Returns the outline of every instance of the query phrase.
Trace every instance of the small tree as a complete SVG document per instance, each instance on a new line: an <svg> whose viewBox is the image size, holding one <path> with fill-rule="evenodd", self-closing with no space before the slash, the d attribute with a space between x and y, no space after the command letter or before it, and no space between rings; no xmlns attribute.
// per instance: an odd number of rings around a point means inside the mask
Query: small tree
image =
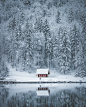
<svg viewBox="0 0 86 107"><path fill-rule="evenodd" d="M56 23L60 23L61 19L60 16L60 12L58 10L56 17Z"/></svg>

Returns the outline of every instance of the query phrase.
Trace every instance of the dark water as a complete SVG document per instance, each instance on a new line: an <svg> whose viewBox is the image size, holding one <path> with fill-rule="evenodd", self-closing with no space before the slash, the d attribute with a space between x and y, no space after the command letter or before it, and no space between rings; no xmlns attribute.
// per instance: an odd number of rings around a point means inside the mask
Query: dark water
<svg viewBox="0 0 86 107"><path fill-rule="evenodd" d="M0 107L86 107L86 84L0 84ZM39 88L40 90L37 89Z"/></svg>

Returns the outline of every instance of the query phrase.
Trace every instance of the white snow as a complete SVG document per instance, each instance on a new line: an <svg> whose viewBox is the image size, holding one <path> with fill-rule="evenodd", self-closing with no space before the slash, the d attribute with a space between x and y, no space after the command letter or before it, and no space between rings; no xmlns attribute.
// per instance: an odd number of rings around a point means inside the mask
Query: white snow
<svg viewBox="0 0 86 107"><path fill-rule="evenodd" d="M2 81L12 81L16 82L14 81L19 82L71 82L69 81L74 82L86 82L86 77L82 78L78 77L74 77L74 74L68 75L63 75L59 73L54 72L50 72L50 73L49 77L44 77L38 78L36 75L36 73L32 73L24 72L17 71L13 68L10 68L9 76L6 78L4 78L6 79Z"/></svg>
<svg viewBox="0 0 86 107"><path fill-rule="evenodd" d="M50 69L37 69L36 74L48 74L49 70Z"/></svg>
<svg viewBox="0 0 86 107"><path fill-rule="evenodd" d="M36 76L36 70L35 73L31 73L25 72L15 71L17 70L13 68L9 65L8 64L9 72L9 76L4 79L3 81L7 81L18 82L41 82L39 83L44 82L86 82L86 77L83 78L79 77L75 77L73 72L72 74L71 72L71 76L70 74L68 75L63 75L59 73L55 72L55 70L50 70L50 73L48 77L44 77L38 78L40 77Z"/></svg>

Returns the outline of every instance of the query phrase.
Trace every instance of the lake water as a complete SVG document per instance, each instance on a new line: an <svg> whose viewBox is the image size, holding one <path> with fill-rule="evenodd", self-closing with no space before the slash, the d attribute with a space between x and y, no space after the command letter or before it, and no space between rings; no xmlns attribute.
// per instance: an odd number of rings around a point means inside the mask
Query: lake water
<svg viewBox="0 0 86 107"><path fill-rule="evenodd" d="M65 83L66 84L0 84L0 107L86 107L86 84L72 84L74 83L69 84Z"/></svg>

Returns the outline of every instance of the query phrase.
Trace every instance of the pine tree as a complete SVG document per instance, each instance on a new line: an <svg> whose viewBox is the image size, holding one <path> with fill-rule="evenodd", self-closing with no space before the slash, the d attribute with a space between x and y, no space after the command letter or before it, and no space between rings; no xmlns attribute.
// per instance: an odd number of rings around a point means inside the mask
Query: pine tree
<svg viewBox="0 0 86 107"><path fill-rule="evenodd" d="M53 33L52 39L53 37L52 41L53 45L53 64L54 68L56 68L57 70L59 63L58 56L59 58L58 54L59 50L59 38L58 34L55 35L54 31Z"/></svg>
<svg viewBox="0 0 86 107"><path fill-rule="evenodd" d="M76 57L78 53L79 49L79 32L76 27L76 25L74 25L73 29L70 31L71 35L70 33L71 43L71 68L74 69L76 68L76 61L77 61Z"/></svg>
<svg viewBox="0 0 86 107"><path fill-rule="evenodd" d="M60 17L60 12L58 10L56 17L56 23L60 23L61 18Z"/></svg>
<svg viewBox="0 0 86 107"><path fill-rule="evenodd" d="M33 48L32 35L32 30L30 22L29 24L27 20L26 26L26 30L24 31L25 33L25 41L26 45L25 52L25 58L26 62L25 60L26 64L26 70L29 70L27 69L31 70L32 65L33 53Z"/></svg>
<svg viewBox="0 0 86 107"><path fill-rule="evenodd" d="M72 22L74 19L74 15L72 7L69 11L68 20L70 22Z"/></svg>
<svg viewBox="0 0 86 107"><path fill-rule="evenodd" d="M59 64L61 68L61 72L65 74L67 70L68 72L70 65L70 39L68 33L67 35L67 31L62 28L60 28L59 31L59 45L58 52Z"/></svg>
<svg viewBox="0 0 86 107"><path fill-rule="evenodd" d="M46 19L44 23L43 30L44 35L45 39L45 64L47 68L49 64L48 65L49 61L48 63L49 59L49 57L51 61L51 56L52 50L51 52L52 46L51 37L50 30L47 19Z"/></svg>

